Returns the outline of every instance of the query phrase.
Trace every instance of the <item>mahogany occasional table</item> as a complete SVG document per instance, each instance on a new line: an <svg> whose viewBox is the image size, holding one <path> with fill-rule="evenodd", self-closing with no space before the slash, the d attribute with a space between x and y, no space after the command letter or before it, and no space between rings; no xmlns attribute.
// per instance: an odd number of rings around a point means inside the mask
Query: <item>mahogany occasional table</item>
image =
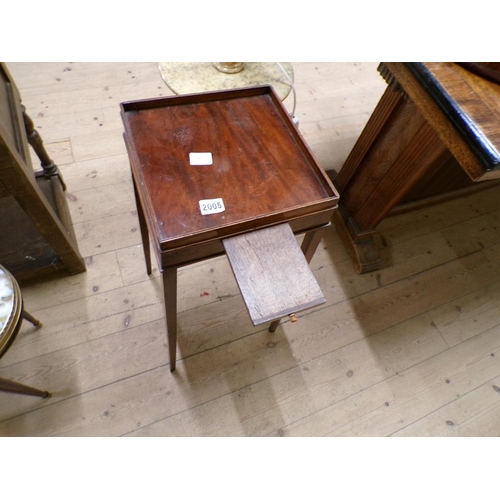
<svg viewBox="0 0 500 500"><path fill-rule="evenodd" d="M151 274L150 239L162 273L171 371L176 369L177 268L226 253L230 262L253 323L271 322L270 330L274 331L280 318L320 304L325 300L308 266L325 228L329 226L338 202L338 194L326 174L319 166L271 86L257 87L124 102L120 107L125 130L124 136L130 161L147 270ZM293 235L306 232L301 253Z"/></svg>

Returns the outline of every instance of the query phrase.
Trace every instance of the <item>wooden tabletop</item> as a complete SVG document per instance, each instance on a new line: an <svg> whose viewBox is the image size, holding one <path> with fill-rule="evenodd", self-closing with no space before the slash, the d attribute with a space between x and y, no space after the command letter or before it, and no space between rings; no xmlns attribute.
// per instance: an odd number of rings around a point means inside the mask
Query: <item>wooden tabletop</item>
<svg viewBox="0 0 500 500"><path fill-rule="evenodd" d="M132 169L146 214L150 221L161 249L167 249L216 237L227 237L240 231L254 229L336 206L338 194L326 175L317 163L270 86L129 102L121 104L126 138Z"/></svg>
<svg viewBox="0 0 500 500"><path fill-rule="evenodd" d="M478 181L500 177L500 84L465 68L460 64L449 62L428 62L424 63L382 63L384 67L393 75L429 122L436 130L440 137L472 179Z"/></svg>

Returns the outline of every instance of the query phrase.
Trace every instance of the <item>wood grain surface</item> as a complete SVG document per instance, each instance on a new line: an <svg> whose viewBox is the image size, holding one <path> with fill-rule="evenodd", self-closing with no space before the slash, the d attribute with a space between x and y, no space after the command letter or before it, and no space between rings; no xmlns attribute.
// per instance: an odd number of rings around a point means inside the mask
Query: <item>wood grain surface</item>
<svg viewBox="0 0 500 500"><path fill-rule="evenodd" d="M325 302L326 300L303 254L289 225L283 224L255 231L222 240L224 247L253 324L257 325L287 316L310 308Z"/></svg>
<svg viewBox="0 0 500 500"><path fill-rule="evenodd" d="M499 130L500 116L499 98L500 94L500 85L477 75L456 64L448 62L437 62L423 63L415 69L410 65L392 62L385 65L402 85L408 95L418 106L420 112L436 131L440 138L472 180L477 181L500 178L500 134ZM431 83L425 83L426 78L421 77L423 72Z"/></svg>
<svg viewBox="0 0 500 500"><path fill-rule="evenodd" d="M270 87L229 91L122 103L122 114L133 173L152 235L162 249L172 248L203 240L218 234L229 235L237 229L254 228L336 206L338 195L297 131ZM221 199L226 210L208 215L201 214L199 201ZM207 165L190 165L190 153L210 153L213 161Z"/></svg>

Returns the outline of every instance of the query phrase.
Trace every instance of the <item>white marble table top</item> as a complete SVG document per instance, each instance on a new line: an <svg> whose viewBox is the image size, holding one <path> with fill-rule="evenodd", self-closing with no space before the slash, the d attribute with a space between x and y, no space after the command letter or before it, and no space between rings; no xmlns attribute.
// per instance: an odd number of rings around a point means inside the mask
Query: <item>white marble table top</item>
<svg viewBox="0 0 500 500"><path fill-rule="evenodd" d="M14 288L12 280L9 274L0 265L0 339L5 331L14 310L14 296L15 298Z"/></svg>

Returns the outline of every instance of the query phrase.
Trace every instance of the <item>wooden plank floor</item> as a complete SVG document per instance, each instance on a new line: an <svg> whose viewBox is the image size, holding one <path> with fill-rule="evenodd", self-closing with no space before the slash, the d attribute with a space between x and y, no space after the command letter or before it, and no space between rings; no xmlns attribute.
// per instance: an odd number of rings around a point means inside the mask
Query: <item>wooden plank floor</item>
<svg viewBox="0 0 500 500"><path fill-rule="evenodd" d="M390 218L381 224L379 242L384 264L379 272L357 276L335 229L329 231L310 264L328 302L299 316L297 323L284 322L273 335L263 326L253 328L226 258L219 258L182 269L179 274L179 340L177 372L169 372L164 319L162 287L157 268L151 278L146 274L119 109L120 101L172 94L163 82L156 63L7 63L29 113L68 185L67 197L79 246L89 270L77 276L60 275L22 285L27 309L45 324L39 331L26 322L18 339L0 363L0 375L52 391L50 400L0 393L0 436L498 436L500 432L500 198L498 188L430 208ZM293 63L300 129L323 168L339 170L386 86L372 63ZM284 104L292 108L291 95Z"/></svg>

